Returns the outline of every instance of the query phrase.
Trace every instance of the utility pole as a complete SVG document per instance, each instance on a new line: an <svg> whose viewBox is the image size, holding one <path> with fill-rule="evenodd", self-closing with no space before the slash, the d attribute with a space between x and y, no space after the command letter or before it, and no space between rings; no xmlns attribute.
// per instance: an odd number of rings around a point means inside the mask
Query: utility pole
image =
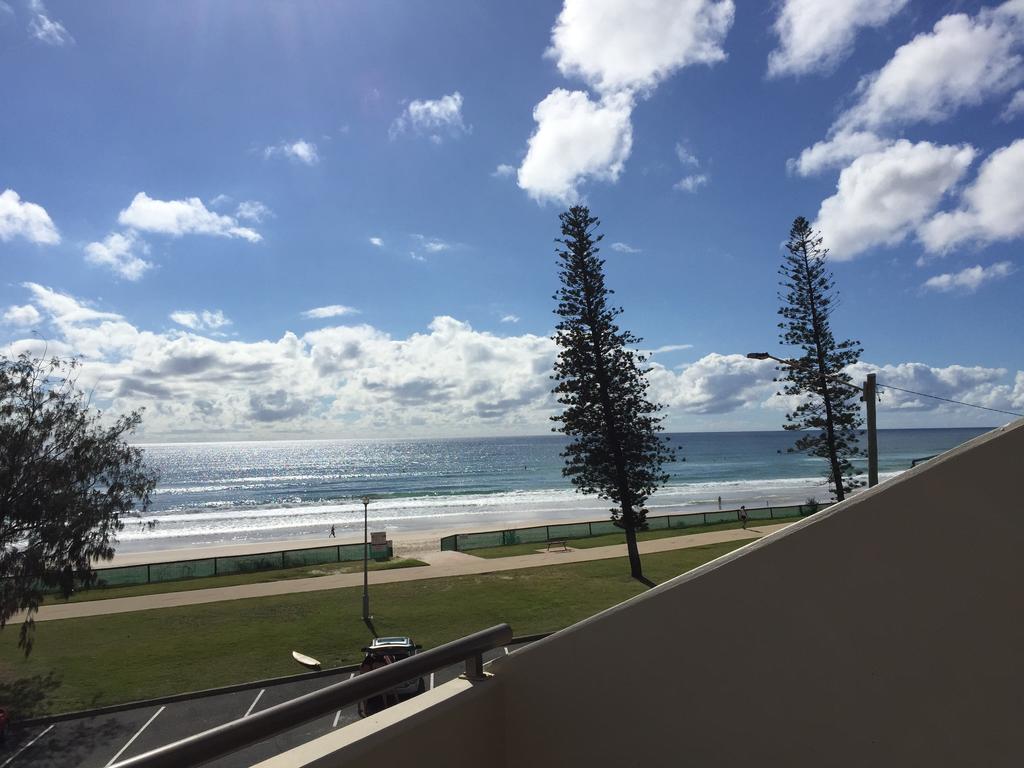
<svg viewBox="0 0 1024 768"><path fill-rule="evenodd" d="M878 453L876 423L876 373L868 373L864 384L863 393L866 409L866 421L868 445L868 487L875 487L878 483Z"/></svg>

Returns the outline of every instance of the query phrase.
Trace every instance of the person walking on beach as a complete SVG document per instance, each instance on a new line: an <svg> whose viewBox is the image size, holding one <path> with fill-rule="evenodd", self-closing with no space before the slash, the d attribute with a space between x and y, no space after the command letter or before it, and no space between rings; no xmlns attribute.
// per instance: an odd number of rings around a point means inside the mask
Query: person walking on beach
<svg viewBox="0 0 1024 768"><path fill-rule="evenodd" d="M336 536L335 525L332 524L330 531L329 538L335 538Z"/></svg>
<svg viewBox="0 0 1024 768"><path fill-rule="evenodd" d="M746 510L745 505L741 505L739 512L739 516L742 523L742 527L745 531L747 527L748 514Z"/></svg>

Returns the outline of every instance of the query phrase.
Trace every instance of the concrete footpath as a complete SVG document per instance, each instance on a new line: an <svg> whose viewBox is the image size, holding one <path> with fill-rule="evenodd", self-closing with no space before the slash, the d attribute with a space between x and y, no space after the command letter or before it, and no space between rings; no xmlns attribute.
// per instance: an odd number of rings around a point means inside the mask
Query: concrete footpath
<svg viewBox="0 0 1024 768"><path fill-rule="evenodd" d="M327 590L362 585L363 574L359 572L301 579L286 580L121 598L105 599L43 606L35 616L35 621L43 621L139 611L233 600ZM541 551L534 554L488 559L458 552L417 553L430 566L374 571L369 572L369 583L379 584L489 573L553 565L627 557L626 545L622 544L588 549ZM783 528L788 524L752 526L746 530L735 529L668 537L639 543L639 552L646 554L736 541L753 540ZM14 617L8 623L18 623L22 618Z"/></svg>

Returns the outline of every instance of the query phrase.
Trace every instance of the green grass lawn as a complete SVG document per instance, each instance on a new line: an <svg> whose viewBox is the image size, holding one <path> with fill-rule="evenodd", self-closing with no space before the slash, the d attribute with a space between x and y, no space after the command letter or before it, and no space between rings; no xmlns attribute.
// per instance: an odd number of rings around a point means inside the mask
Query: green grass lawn
<svg viewBox="0 0 1024 768"><path fill-rule="evenodd" d="M0 633L0 704L22 717L74 710L301 672L289 654L297 649L319 659L325 667L358 662L370 635L360 618L361 587L342 589L38 623L34 650L27 660L17 646L18 627L11 625ZM644 591L645 587L629 577L626 558L496 573L378 585L371 587L371 605L378 634L409 635L428 648L507 620L517 635L554 631ZM659 583L742 546L742 541L646 555L643 562L647 577Z"/></svg>
<svg viewBox="0 0 1024 768"><path fill-rule="evenodd" d="M743 527L740 522L729 522L682 529L673 529L646 531L638 533L638 541L646 541L670 537L683 536L716 531L736 529ZM478 549L466 550L465 554L486 558L497 558L533 554L546 550L547 544L541 543L518 544ZM626 543L624 533L613 533L604 535L565 541L568 547L579 549L600 547ZM769 520L748 520L748 528L755 528L761 525L770 525L794 522L801 519L799 516Z"/></svg>
<svg viewBox="0 0 1024 768"><path fill-rule="evenodd" d="M324 576L338 574L362 572L363 565L361 561L320 564L287 569L282 569L154 583L134 586L97 588L76 592L66 601L60 596L46 596L45 603L77 602L214 588L256 583ZM368 570L385 570L389 569L428 566L425 562L410 558L399 558L381 562L373 561L368 562Z"/></svg>

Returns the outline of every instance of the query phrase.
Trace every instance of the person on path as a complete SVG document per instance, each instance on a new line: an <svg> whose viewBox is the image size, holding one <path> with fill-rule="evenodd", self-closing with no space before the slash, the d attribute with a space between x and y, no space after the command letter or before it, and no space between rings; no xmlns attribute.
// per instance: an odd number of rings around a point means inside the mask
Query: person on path
<svg viewBox="0 0 1024 768"><path fill-rule="evenodd" d="M335 538L336 536L335 525L332 524L330 531L329 537L331 538Z"/></svg>
<svg viewBox="0 0 1024 768"><path fill-rule="evenodd" d="M748 514L746 510L745 505L741 505L739 512L740 519L742 523L742 527L745 531L747 527Z"/></svg>

